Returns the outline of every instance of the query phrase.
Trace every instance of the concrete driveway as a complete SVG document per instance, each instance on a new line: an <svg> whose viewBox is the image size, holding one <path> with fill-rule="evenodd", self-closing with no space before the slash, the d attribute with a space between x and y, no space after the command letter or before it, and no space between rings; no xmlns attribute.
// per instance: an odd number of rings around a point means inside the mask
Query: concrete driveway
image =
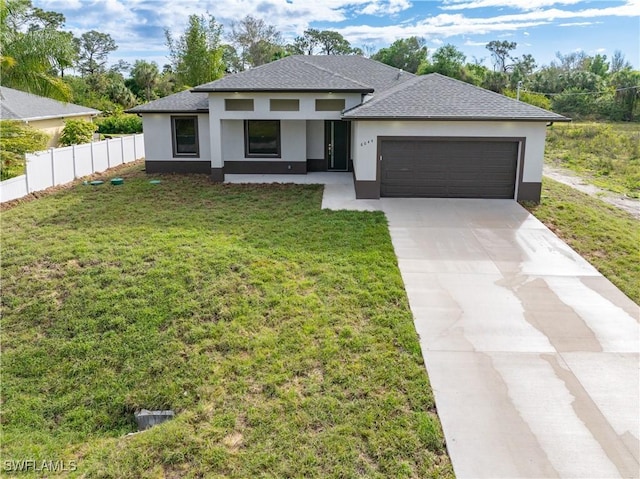
<svg viewBox="0 0 640 479"><path fill-rule="evenodd" d="M639 381L640 347L639 308L596 270L513 200L418 199L383 199L379 205L388 217L392 240L407 293L457 478L607 478L640 476L640 386Z"/></svg>
<svg viewBox="0 0 640 479"><path fill-rule="evenodd" d="M383 210L388 218L391 237L405 285L453 466L458 478L554 478L599 479L640 477L640 308L514 200L407 199L355 200L351 174L310 174L301 179L285 177L269 181L324 183L323 209ZM245 177L231 180L247 182Z"/></svg>

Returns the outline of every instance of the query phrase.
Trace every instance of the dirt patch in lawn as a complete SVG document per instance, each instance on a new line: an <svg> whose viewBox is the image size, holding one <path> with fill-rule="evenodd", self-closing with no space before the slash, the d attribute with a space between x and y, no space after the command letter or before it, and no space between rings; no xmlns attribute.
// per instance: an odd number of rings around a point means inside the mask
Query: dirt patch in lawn
<svg viewBox="0 0 640 479"><path fill-rule="evenodd" d="M596 197L620 209L629 213L637 219L640 219L640 200L629 197L623 194L614 193L610 191L605 190L587 182L581 177L569 170L559 168L545 165L543 171L544 175L554 180L574 188L591 196Z"/></svg>

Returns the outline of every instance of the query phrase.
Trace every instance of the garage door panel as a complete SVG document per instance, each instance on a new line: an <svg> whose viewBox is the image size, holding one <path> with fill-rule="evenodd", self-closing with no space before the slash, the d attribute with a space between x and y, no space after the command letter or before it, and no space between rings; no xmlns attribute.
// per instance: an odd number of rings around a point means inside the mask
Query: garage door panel
<svg viewBox="0 0 640 479"><path fill-rule="evenodd" d="M408 187L396 186L398 187L390 187L386 195L388 197L421 197L434 198L447 197L448 193L448 188L445 186L438 187L432 186L427 189L420 186L408 188Z"/></svg>
<svg viewBox="0 0 640 479"><path fill-rule="evenodd" d="M412 197L508 198L514 198L518 146L518 142L491 141L384 140L382 144L381 189L381 196Z"/></svg>
<svg viewBox="0 0 640 479"><path fill-rule="evenodd" d="M386 179L392 181L397 180L404 181L404 180L408 181L419 180L419 182L440 179L447 180L449 173L443 170L399 170L387 171Z"/></svg>

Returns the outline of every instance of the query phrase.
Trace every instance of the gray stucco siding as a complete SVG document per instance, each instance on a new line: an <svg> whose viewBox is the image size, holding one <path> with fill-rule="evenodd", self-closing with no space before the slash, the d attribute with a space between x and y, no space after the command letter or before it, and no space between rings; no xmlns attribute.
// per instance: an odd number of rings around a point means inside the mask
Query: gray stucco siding
<svg viewBox="0 0 640 479"><path fill-rule="evenodd" d="M541 182L546 130L545 122L515 122L497 121L493 122L420 121L352 121L352 140L354 167L357 180L376 180L378 156L378 144L377 140L379 136L451 137L522 137L526 138L525 164L523 174L523 182Z"/></svg>
<svg viewBox="0 0 640 479"><path fill-rule="evenodd" d="M209 94L209 108L210 122L209 127L212 149L211 163L213 168L223 168L225 162L250 161L259 162L287 162L304 163L308 159L324 159L324 120L341 120L341 111L316 111L316 99L344 99L346 108L350 108L359 104L362 97L360 93L317 93L292 92L288 93L260 92L222 92ZM244 120L280 120L281 154L280 158L247 158L245 154ZM225 104L227 99L253 99L253 109L249 111L226 111ZM271 111L271 102L273 100L299 100L299 111Z"/></svg>
<svg viewBox="0 0 640 479"><path fill-rule="evenodd" d="M211 116L222 120L233 119L253 119L308 120L341 119L341 111L316 111L316 99L343 99L345 103L345 109L353 108L361 103L361 95L357 93L259 93L236 93L227 92L223 93L211 93L209 99L209 111ZM271 99L294 100L299 100L299 111L271 111ZM225 107L225 100L234 99L238 100L253 99L253 111L227 111Z"/></svg>
<svg viewBox="0 0 640 479"><path fill-rule="evenodd" d="M143 128L145 139L145 152L147 161L201 161L210 162L211 158L211 154L209 128L209 118L207 114L174 114L151 113L147 114L142 114ZM198 157L173 157L173 151L171 127L171 116L197 116L198 120L198 130L199 152Z"/></svg>
<svg viewBox="0 0 640 479"><path fill-rule="evenodd" d="M307 159L324 159L325 155L324 121L325 120L308 120L306 123L306 141L307 145L306 156Z"/></svg>
<svg viewBox="0 0 640 479"><path fill-rule="evenodd" d="M307 158L306 154L307 150L306 135L306 122L295 120L281 120L280 124L281 146L281 158L265 157L266 158L247 157L245 154L245 141L244 120L221 120L222 140L222 155L223 161L240 161L244 160L278 162L304 162Z"/></svg>

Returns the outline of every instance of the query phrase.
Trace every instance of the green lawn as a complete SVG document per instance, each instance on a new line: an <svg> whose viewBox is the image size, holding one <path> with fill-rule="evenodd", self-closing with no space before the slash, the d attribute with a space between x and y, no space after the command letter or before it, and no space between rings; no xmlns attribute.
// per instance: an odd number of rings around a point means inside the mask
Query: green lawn
<svg viewBox="0 0 640 479"><path fill-rule="evenodd" d="M205 176L163 176L161 185L150 185L139 163L120 171L125 185L77 186L2 212L2 468L11 460L77 461L77 470L68 475L88 478L199 477L453 477L425 368L383 213L320 211L322 187L214 185ZM176 410L177 418L146 432L126 436L135 430L133 412L140 408Z"/></svg>
<svg viewBox="0 0 640 479"><path fill-rule="evenodd" d="M526 205L530 211L586 259L636 303L640 305L640 222L627 213L598 199L585 194L550 179L544 177L541 205Z"/></svg>
<svg viewBox="0 0 640 479"><path fill-rule="evenodd" d="M640 123L572 123L555 124L547 129L547 139L545 153L545 159L548 164L572 170L593 184L602 188L636 198L640 198Z"/></svg>

